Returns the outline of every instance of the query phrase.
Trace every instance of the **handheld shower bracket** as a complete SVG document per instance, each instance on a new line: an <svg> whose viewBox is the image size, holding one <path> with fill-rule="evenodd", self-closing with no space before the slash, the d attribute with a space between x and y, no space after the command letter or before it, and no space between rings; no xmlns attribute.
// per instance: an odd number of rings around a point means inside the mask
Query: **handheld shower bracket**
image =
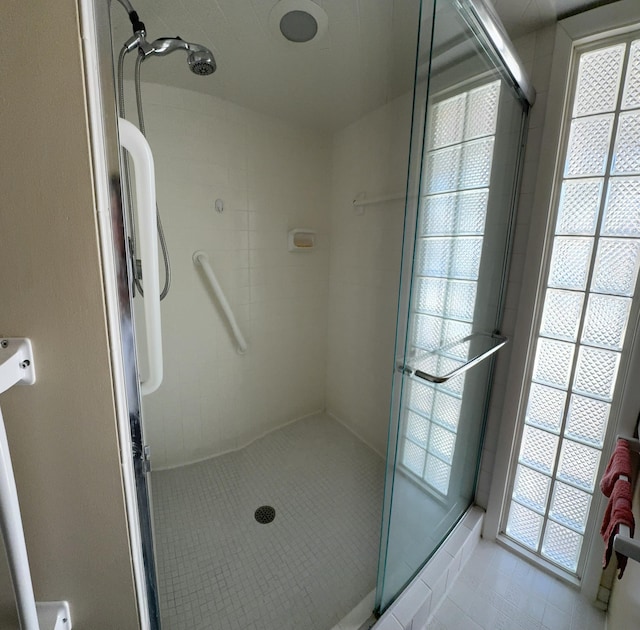
<svg viewBox="0 0 640 630"><path fill-rule="evenodd" d="M123 45L127 52L127 53L131 52L137 48L141 48L146 41L146 35L145 31L139 31L130 37Z"/></svg>

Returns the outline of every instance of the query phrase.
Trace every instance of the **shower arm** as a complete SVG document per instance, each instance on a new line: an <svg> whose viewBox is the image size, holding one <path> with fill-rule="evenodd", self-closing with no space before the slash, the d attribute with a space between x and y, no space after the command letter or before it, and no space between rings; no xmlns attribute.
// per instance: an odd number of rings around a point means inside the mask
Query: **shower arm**
<svg viewBox="0 0 640 630"><path fill-rule="evenodd" d="M156 54L162 56L170 53L178 49L182 49L190 53L199 52L211 54L208 48L201 45L188 42L177 36L173 38L166 37L160 38L151 43L146 40L146 28L144 23L140 20L136 11L128 0L118 0L128 13L133 29L133 35L124 45L128 53L138 47L143 53L145 57L150 54Z"/></svg>

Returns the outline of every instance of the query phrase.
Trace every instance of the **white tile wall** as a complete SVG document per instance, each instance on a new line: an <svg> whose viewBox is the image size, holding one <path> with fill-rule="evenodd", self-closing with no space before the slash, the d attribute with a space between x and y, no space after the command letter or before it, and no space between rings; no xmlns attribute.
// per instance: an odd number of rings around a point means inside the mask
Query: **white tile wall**
<svg viewBox="0 0 640 630"><path fill-rule="evenodd" d="M416 577L389 608L375 625L373 630L422 630L428 626L428 621L434 618L434 613L454 584L457 577L473 554L478 544L484 515L484 510L474 506L466 514L447 539ZM458 625L459 629L471 627L464 625Z"/></svg>
<svg viewBox="0 0 640 630"><path fill-rule="evenodd" d="M476 506L467 514L442 547L373 628L377 630L537 630L602 630L605 626L605 616L576 589L570 587L519 558L497 544L479 539L484 512Z"/></svg>
<svg viewBox="0 0 640 630"><path fill-rule="evenodd" d="M363 598L360 603L356 606L331 629L334 630L362 630L366 622L372 618L372 612L375 606L375 588Z"/></svg>
<svg viewBox="0 0 640 630"><path fill-rule="evenodd" d="M332 157L332 195L327 376L327 410L383 455L386 447L401 252L404 205L401 200L368 206L362 215L355 213L352 203L355 196L364 192L368 198L404 192L406 181L412 101L409 94L395 100L334 135Z"/></svg>
<svg viewBox="0 0 640 630"><path fill-rule="evenodd" d="M173 289L163 304L165 379L161 390L144 400L147 437L155 469L180 465L240 447L279 425L324 408L382 454L386 446L402 235L403 203L393 202L367 207L361 216L352 209L353 197L364 192L369 197L402 192L406 178L411 112L411 95L401 96L329 138L201 93L153 84L143 84L148 138L156 156L160 210L166 229L174 273ZM541 126L552 46L552 29L545 29L516 41L525 64L537 81L538 102L531 115L523 191L521 195L504 331L508 336L513 330L525 251L533 191L526 191L526 181L533 181L539 150L535 129ZM197 248L207 251L250 345L246 357L237 356L225 325L190 258ZM479 485L478 504L486 506L509 356L505 352L498 363ZM286 251L286 232L294 226L318 230L317 250L295 255ZM217 198L223 199L226 211L220 215L212 209Z"/></svg>
<svg viewBox="0 0 640 630"><path fill-rule="evenodd" d="M522 281L537 172L545 110L551 69L551 57L553 52L555 33L555 24L517 39L514 43L537 92L537 100L530 113L528 134L522 182L518 206L510 273L508 281L505 310L502 333L509 337L513 335L518 314L518 305ZM508 344L498 355L494 383L491 397L476 497L476 503L485 508L487 507L496 451L512 345Z"/></svg>
<svg viewBox="0 0 640 630"><path fill-rule="evenodd" d="M332 237L330 265L329 314L327 372L327 410L380 452L384 451L387 435L389 400L400 259L402 220L402 201L367 207L363 216L357 215L351 207L351 201L356 194L365 192L368 197L401 191L406 178L411 102L407 94L334 135L332 162ZM503 331L508 336L514 333L533 199L533 184L536 175L555 32L554 27L548 27L518 39L515 44L537 90L537 101L530 115L529 132L507 295ZM507 346L498 361L479 481L477 503L483 507L487 506L511 347Z"/></svg>
<svg viewBox="0 0 640 630"><path fill-rule="evenodd" d="M173 271L172 289L162 306L165 377L161 389L144 399L145 427L155 469L179 465L238 448L277 426L324 408L329 250L329 179L330 141L320 134L288 124L207 95L162 85L143 84L147 136L155 155L159 207L165 228ZM246 356L238 356L221 315L191 259L194 250L205 250L234 310L249 346ZM312 252L294 253L287 252L287 231L297 226L317 230L317 248ZM213 209L216 198L225 201L222 215ZM135 112L129 98L128 112Z"/></svg>

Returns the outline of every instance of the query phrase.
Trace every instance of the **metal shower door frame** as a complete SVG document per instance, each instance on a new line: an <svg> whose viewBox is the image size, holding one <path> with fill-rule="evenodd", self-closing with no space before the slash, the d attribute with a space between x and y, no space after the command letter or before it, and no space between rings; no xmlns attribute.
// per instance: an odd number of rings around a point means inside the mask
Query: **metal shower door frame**
<svg viewBox="0 0 640 630"><path fill-rule="evenodd" d="M92 166L97 210L105 296L113 378L113 386L120 442L122 473L131 549L132 565L138 603L139 619L142 630L161 630L150 493L142 417L141 399L133 313L132 266L126 242L120 163L121 148L118 139L115 80L111 32L111 0L79 0L80 22L91 139Z"/></svg>

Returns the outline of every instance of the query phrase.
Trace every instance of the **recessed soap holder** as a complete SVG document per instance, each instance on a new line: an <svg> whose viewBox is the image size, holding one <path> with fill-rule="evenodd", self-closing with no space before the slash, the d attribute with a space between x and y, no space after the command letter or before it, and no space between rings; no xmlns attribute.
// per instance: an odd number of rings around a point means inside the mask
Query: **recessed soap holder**
<svg viewBox="0 0 640 630"><path fill-rule="evenodd" d="M315 246L316 234L315 230L299 228L295 228L288 232L288 251L292 252L311 251Z"/></svg>

